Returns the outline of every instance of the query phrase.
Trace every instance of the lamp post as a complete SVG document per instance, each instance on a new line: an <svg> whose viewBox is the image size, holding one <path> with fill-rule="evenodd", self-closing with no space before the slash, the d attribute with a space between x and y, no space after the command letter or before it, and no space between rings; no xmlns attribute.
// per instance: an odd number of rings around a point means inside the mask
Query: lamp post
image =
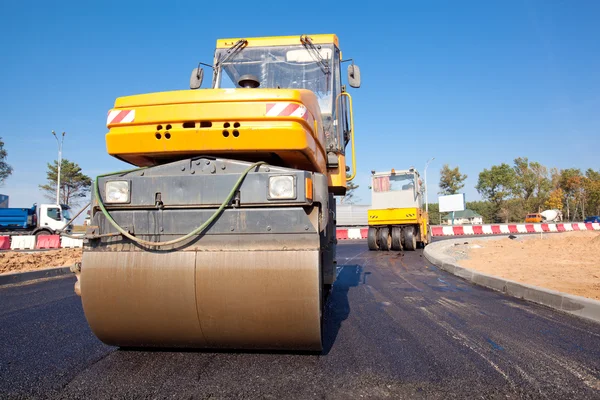
<svg viewBox="0 0 600 400"><path fill-rule="evenodd" d="M435 160L435 157L433 157L427 161L424 171L425 189L425 197L426 209L426 213L428 213L428 189L427 184L428 186L427 177L427 170L428 166L431 161Z"/></svg>
<svg viewBox="0 0 600 400"><path fill-rule="evenodd" d="M56 139L58 144L58 159L57 176L56 203L59 207L60 205L60 182L61 174L62 154L62 148L64 140L65 132L62 132L61 138L59 141L59 137L56 134L54 130L51 132Z"/></svg>

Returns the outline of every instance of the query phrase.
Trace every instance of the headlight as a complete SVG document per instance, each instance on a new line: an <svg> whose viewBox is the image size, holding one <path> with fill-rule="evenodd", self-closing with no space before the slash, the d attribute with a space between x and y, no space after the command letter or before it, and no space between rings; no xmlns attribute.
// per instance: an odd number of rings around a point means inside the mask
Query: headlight
<svg viewBox="0 0 600 400"><path fill-rule="evenodd" d="M269 177L269 199L296 199L295 184L295 176L285 176L273 176Z"/></svg>
<svg viewBox="0 0 600 400"><path fill-rule="evenodd" d="M105 190L106 196L105 203L129 203L130 199L129 181L108 181L105 185Z"/></svg>

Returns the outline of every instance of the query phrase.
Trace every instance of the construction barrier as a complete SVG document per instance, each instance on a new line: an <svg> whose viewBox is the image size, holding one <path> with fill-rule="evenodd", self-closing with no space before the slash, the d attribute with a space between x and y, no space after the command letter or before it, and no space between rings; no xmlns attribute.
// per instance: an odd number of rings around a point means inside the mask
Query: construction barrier
<svg viewBox="0 0 600 400"><path fill-rule="evenodd" d="M362 238L361 233L361 229L359 228L352 228L348 229L348 239L360 239Z"/></svg>
<svg viewBox="0 0 600 400"><path fill-rule="evenodd" d="M75 239L64 236L62 237L61 238L61 247L64 248L79 248L83 247L83 240L81 239Z"/></svg>
<svg viewBox="0 0 600 400"><path fill-rule="evenodd" d="M11 244L10 236L0 236L0 250L6 250L10 249L10 242Z"/></svg>
<svg viewBox="0 0 600 400"><path fill-rule="evenodd" d="M465 236L488 235L498 235L521 234L534 233L557 232L580 231L600 231L600 223L542 223L540 224L506 224L472 225L440 226L431 226L431 235L435 237L448 236ZM368 235L368 228L338 228L336 235L337 239L366 239Z"/></svg>
<svg viewBox="0 0 600 400"><path fill-rule="evenodd" d="M336 238L339 240L344 240L348 239L348 229L338 229L336 232Z"/></svg>
<svg viewBox="0 0 600 400"><path fill-rule="evenodd" d="M431 226L431 232L432 236L453 236L476 235L498 235L519 234L532 233L555 232L584 231L600 231L600 223L560 223L556 224L546 223L540 224L504 224L482 225L446 226Z"/></svg>
<svg viewBox="0 0 600 400"><path fill-rule="evenodd" d="M38 249L56 249L61 247L60 239L60 235L38 235L35 248Z"/></svg>
<svg viewBox="0 0 600 400"><path fill-rule="evenodd" d="M36 237L32 235L24 235L20 236L12 236L10 248L13 250L22 250L31 249L31 250L35 249Z"/></svg>

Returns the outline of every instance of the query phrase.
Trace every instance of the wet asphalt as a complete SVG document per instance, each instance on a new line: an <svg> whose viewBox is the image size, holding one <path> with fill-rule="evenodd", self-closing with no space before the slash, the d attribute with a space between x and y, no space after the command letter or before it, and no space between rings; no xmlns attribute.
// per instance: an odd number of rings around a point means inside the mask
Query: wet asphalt
<svg viewBox="0 0 600 400"><path fill-rule="evenodd" d="M327 301L324 324L325 349L322 354L192 351L124 351L100 343L88 328L79 299L73 292L74 279L70 277L21 286L0 288L0 398L173 399L209 399L232 398L262 399L315 398L347 399L378 398L548 398L555 399L600 398L600 325L471 285L432 266L423 257L422 252L368 252L364 241L345 241L338 246L339 276Z"/></svg>

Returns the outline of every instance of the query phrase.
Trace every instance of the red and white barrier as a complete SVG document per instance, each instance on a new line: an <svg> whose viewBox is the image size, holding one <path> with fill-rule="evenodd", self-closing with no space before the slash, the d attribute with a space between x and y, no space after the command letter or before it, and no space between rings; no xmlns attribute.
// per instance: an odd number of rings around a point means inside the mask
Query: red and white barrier
<svg viewBox="0 0 600 400"><path fill-rule="evenodd" d="M360 239L366 239L368 234L368 228L338 228L336 231L336 237L338 240L355 239L353 240Z"/></svg>
<svg viewBox="0 0 600 400"><path fill-rule="evenodd" d="M66 248L83 248L83 239L62 237L59 235L14 235L10 236L6 235L4 236L0 236L0 250L42 250Z"/></svg>
<svg viewBox="0 0 600 400"><path fill-rule="evenodd" d="M542 223L540 224L507 224L450 226L431 226L431 232L432 236L452 236L475 235L495 235L518 234L533 233L556 232L583 231L600 231L600 223Z"/></svg>
<svg viewBox="0 0 600 400"><path fill-rule="evenodd" d="M35 249L56 249L60 248L60 235L39 235L36 239L36 244Z"/></svg>

